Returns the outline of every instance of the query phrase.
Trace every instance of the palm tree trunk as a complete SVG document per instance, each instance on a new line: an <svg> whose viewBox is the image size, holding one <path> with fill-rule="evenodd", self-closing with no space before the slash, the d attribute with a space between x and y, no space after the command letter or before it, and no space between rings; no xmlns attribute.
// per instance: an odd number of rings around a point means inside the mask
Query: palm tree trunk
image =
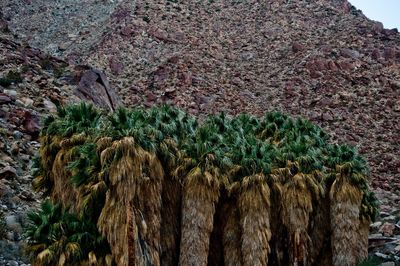
<svg viewBox="0 0 400 266"><path fill-rule="evenodd" d="M242 232L241 243L241 248L243 259L243 265L247 266L254 265L268 265L268 256L270 252L269 242L271 238L270 217L270 190L267 184L266 184L264 175L260 174L247 177L243 179L239 193L238 204L240 215L240 223Z"/></svg>
<svg viewBox="0 0 400 266"><path fill-rule="evenodd" d="M163 184L162 193L162 206L161 215L162 219L161 232L161 261L162 265L170 266L178 264L179 260L179 245L180 237L182 201L182 187L179 181L173 179L169 176L166 176Z"/></svg>
<svg viewBox="0 0 400 266"><path fill-rule="evenodd" d="M333 262L321 264L323 260L324 261L331 260L331 255L328 255L331 251L330 241L326 241L328 240L331 234L330 223L330 205L328 196L324 195L317 203L313 208L313 213L310 224L309 233L311 241L310 240L310 245L308 248L308 261L307 265L331 265Z"/></svg>
<svg viewBox="0 0 400 266"><path fill-rule="evenodd" d="M129 205L126 205L122 200L118 199L115 190L113 188L107 192L105 203L99 218L97 226L102 234L107 240L110 245L113 259L118 266L124 266L133 265L128 263L133 260L136 252L128 247L132 247L132 243L135 243L137 239L132 234L128 235L128 231L132 232L136 228L136 224L134 222L134 213Z"/></svg>
<svg viewBox="0 0 400 266"><path fill-rule="evenodd" d="M225 211L226 223L223 229L223 240L224 262L225 266L239 266L243 265L242 259L241 248L241 237L240 216L239 211L237 207L237 197L236 193L231 193L231 200L225 204L228 205L224 209Z"/></svg>
<svg viewBox="0 0 400 266"><path fill-rule="evenodd" d="M148 173L142 171L142 175L146 176L145 180L140 180L135 202L135 206L138 212L137 218L138 218L137 224L140 224L142 229L140 233L141 233L146 244L147 252L150 256L148 263L154 266L160 265L160 252L161 242L160 238L161 216L161 199L162 183L164 176L164 172L160 162L158 160L154 154L147 154L145 162L143 166L144 171L148 170Z"/></svg>
<svg viewBox="0 0 400 266"><path fill-rule="evenodd" d="M359 240L359 235L358 231L360 228L359 214L362 197L362 192L342 177L338 177L332 186L330 191L331 207L331 218L332 238L331 236L332 246L333 266L352 266L356 265L357 261L359 244L357 243Z"/></svg>
<svg viewBox="0 0 400 266"><path fill-rule="evenodd" d="M182 227L179 265L183 266L190 265L206 266L208 257L210 237L213 227L213 220L216 206L215 206L219 196L219 183L210 173L206 172L202 173L200 168L196 167L188 174L184 182L182 212Z"/></svg>
<svg viewBox="0 0 400 266"><path fill-rule="evenodd" d="M310 214L313 210L312 205L312 196L310 191L307 186L305 178L306 178L303 174L299 173L292 177L291 177L283 187L282 198L282 223L289 229L290 249L289 253L290 265L303 265L306 263L309 238L307 231L308 230Z"/></svg>
<svg viewBox="0 0 400 266"><path fill-rule="evenodd" d="M359 263L364 260L368 257L368 240L369 232L371 221L370 219L363 217L360 221L360 227L358 231L357 230L358 235L357 239L358 239L357 245L358 243L357 251L358 249L357 263Z"/></svg>

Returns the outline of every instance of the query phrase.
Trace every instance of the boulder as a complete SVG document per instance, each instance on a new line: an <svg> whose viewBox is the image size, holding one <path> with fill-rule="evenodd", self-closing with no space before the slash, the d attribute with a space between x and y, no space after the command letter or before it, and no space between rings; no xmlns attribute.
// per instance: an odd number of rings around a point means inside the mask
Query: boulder
<svg viewBox="0 0 400 266"><path fill-rule="evenodd" d="M95 69L89 69L81 76L79 81L78 86L75 92L76 95L83 100L88 100L93 102L97 106L114 111L117 107L121 105L120 101L115 91L110 86L108 80L106 76L102 71Z"/></svg>

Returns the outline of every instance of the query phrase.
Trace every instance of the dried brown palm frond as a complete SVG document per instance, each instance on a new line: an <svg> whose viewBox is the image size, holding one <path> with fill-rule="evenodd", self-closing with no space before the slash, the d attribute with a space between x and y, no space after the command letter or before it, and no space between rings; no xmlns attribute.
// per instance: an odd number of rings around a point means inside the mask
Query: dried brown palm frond
<svg viewBox="0 0 400 266"><path fill-rule="evenodd" d="M161 159L164 166L166 172L167 172L172 175L172 171L177 167L179 158L180 159L182 159L182 152L183 151L179 150L178 145L174 139L170 138L166 138L160 143L159 148L160 152L164 158L159 158Z"/></svg>
<svg viewBox="0 0 400 266"><path fill-rule="evenodd" d="M110 137L102 137L96 140L96 142L97 150L98 154L102 154L100 153L112 145L112 138Z"/></svg>
<svg viewBox="0 0 400 266"><path fill-rule="evenodd" d="M282 223L286 226L289 234L289 260L291 265L296 265L300 263L305 264L307 260L310 241L310 239L307 231L310 223L310 217L313 210L313 202L318 202L323 193L323 189L313 176L321 174L317 171L310 174L306 174L299 172L299 163L288 161L285 168L274 169L272 172L272 177L275 182L274 189L278 191L281 195L281 210L280 214Z"/></svg>
<svg viewBox="0 0 400 266"><path fill-rule="evenodd" d="M142 166L142 178L139 179L136 199L134 202L135 207L142 213L140 222L145 224L147 229L145 235L143 231L143 238L147 245L151 265L160 265L160 248L161 244L160 241L161 213L161 203L162 184L164 177L164 171L162 165L154 153L146 153L145 159Z"/></svg>
<svg viewBox="0 0 400 266"><path fill-rule="evenodd" d="M135 146L135 140L131 137L126 137L112 143L111 147L107 148L101 152L101 158L102 164L106 162L110 163L108 172L110 183L110 189L107 193L105 205L100 215L98 225L100 230L107 238L112 248L113 255L118 265L145 265L149 263L152 265L160 265L160 234L161 212L161 196L162 182L164 174L161 164L155 155L148 152L139 147Z"/></svg>
<svg viewBox="0 0 400 266"><path fill-rule="evenodd" d="M87 135L84 133L80 133L74 135L69 138L66 138L60 141L60 145L61 149L68 149L72 147L77 145L82 144L87 140Z"/></svg>
<svg viewBox="0 0 400 266"><path fill-rule="evenodd" d="M70 179L71 173L67 170L67 166L73 159L73 147L65 147L60 150L57 154L54 160L52 167L52 175L57 178L54 178L54 185L51 192L51 197L57 201L62 203L64 207L70 206L72 211L78 211L77 199L79 194L78 189L71 184Z"/></svg>
<svg viewBox="0 0 400 266"><path fill-rule="evenodd" d="M290 237L290 261L291 265L296 265L300 263L305 264L307 254L307 248L309 240L307 230L309 223L309 217L312 210L312 197L305 183L306 183L304 174L299 173L292 177L283 187L282 204L282 222L288 229Z"/></svg>
<svg viewBox="0 0 400 266"><path fill-rule="evenodd" d="M138 179L141 175L142 171L142 165L144 158L145 154L143 149L135 147L135 143L133 137L126 137L122 139L114 142L110 148L113 153L113 161L109 168L109 178L111 185L117 185L117 193L128 202L131 200L136 193L136 187ZM102 156L107 154L107 149L103 151ZM108 157L103 159L107 161Z"/></svg>
<svg viewBox="0 0 400 266"><path fill-rule="evenodd" d="M115 147L111 146L106 148L100 152L100 161L101 165L103 168L106 167L111 164L114 158L115 154Z"/></svg>
<svg viewBox="0 0 400 266"><path fill-rule="evenodd" d="M270 201L270 190L263 174L258 174L246 177L242 180L238 198L238 205L240 216L240 223L242 232L241 243L241 248L243 259L243 265L268 265L268 256L271 250L269 244L271 238L270 217L270 210L271 206Z"/></svg>
<svg viewBox="0 0 400 266"><path fill-rule="evenodd" d="M79 263L76 263L75 261L74 265L81 266L112 266L112 261L109 257L112 255L108 255L104 257L97 257L93 251L88 254L88 258L85 260L79 261ZM58 266L62 266L60 264L60 262ZM73 266L69 264L68 264L68 265ZM67 266L67 264L65 264L66 266Z"/></svg>
<svg viewBox="0 0 400 266"><path fill-rule="evenodd" d="M361 217L360 220L359 228L357 232L357 240L358 238L356 250L358 251L356 256L356 261L359 262L364 261L368 256L368 240L369 232L371 221L370 219L363 217Z"/></svg>
<svg viewBox="0 0 400 266"><path fill-rule="evenodd" d="M52 150L51 144L53 143L52 138L53 137L47 136L41 136L40 139L41 146L39 150L39 155L41 159L43 165L46 170L51 169L52 161L53 163L54 158L53 154L54 154L60 149L59 144L55 151L54 150L54 146ZM58 144L60 143L58 142L57 142Z"/></svg>
<svg viewBox="0 0 400 266"><path fill-rule="evenodd" d="M116 193L115 189L112 188L106 192L106 197L105 204L99 217L97 225L103 236L105 236L110 246L112 254L112 259L120 266L125 266L132 265L134 261L133 260L135 256L132 246L137 240L132 233L137 229L132 212L132 208L120 199ZM127 233L129 229L130 234ZM132 236L129 239L128 236Z"/></svg>
<svg viewBox="0 0 400 266"><path fill-rule="evenodd" d="M215 211L215 206L219 196L219 187L220 185L217 177L213 176L207 171L203 172L199 167L194 167L187 175L184 181L182 211L181 239L179 265L207 265L207 260L208 256L210 236L213 228L213 219Z"/></svg>
<svg viewBox="0 0 400 266"><path fill-rule="evenodd" d="M127 137L120 140L114 141L111 147L105 149L101 154L101 163L104 167L105 162L110 163L109 172L110 187L106 194L105 204L98 219L98 227L102 235L106 237L110 245L113 257L118 265L131 265L128 263L135 263L131 260L135 257L135 246L137 242L138 229L135 220L135 213L131 204L136 194L138 177L140 178L142 170L142 157L136 156L137 152L133 138Z"/></svg>
<svg viewBox="0 0 400 266"><path fill-rule="evenodd" d="M341 166L337 166L336 173L336 179L332 185L330 191L331 209L330 207L332 235L331 239L333 262L331 263L335 266L351 266L357 264L358 250L358 231L360 228L360 223L359 216L362 197L362 193L359 188L356 187L349 182L349 173Z"/></svg>

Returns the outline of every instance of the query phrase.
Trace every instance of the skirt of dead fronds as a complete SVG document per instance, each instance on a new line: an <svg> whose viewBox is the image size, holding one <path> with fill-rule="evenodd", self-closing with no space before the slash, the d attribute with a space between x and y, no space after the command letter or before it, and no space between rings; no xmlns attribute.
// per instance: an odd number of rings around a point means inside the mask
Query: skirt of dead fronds
<svg viewBox="0 0 400 266"><path fill-rule="evenodd" d="M180 252L179 265L185 266L188 265L207 265L208 254L209 250L210 237L213 227L213 221L216 205L215 207L219 194L219 185L217 179L208 172L203 173L199 167L196 167L190 171L185 179L184 183L182 207L182 214L181 235Z"/></svg>
<svg viewBox="0 0 400 266"><path fill-rule="evenodd" d="M360 217L360 208L362 197L362 192L357 188L348 182L343 177L339 177L333 184L330 191L331 207L330 211L331 217L331 225L332 233L331 237L332 253L332 266L350 266L357 265L359 254L359 247L358 240L359 242Z"/></svg>
<svg viewBox="0 0 400 266"><path fill-rule="evenodd" d="M164 173L161 164L154 154L147 153L142 166L142 176L138 185L137 194L134 199L134 206L140 214L140 216L136 216L137 220L136 222L142 224L142 228L146 228L146 230L142 232L144 242L146 243L150 257L149 263L154 266L160 265L161 241L161 211L162 201L161 197L162 193L162 182L164 177Z"/></svg>
<svg viewBox="0 0 400 266"><path fill-rule="evenodd" d="M112 146L104 150L102 154L102 162L112 161L109 157L113 158L117 154L123 154L123 156L114 160L110 167L109 177L111 184L106 196L105 204L99 217L98 226L100 230L106 237L110 245L115 260L118 265L160 265L160 245L161 207L161 190L164 173L161 165L154 155L136 147L133 138L124 138L124 139L114 142Z"/></svg>
<svg viewBox="0 0 400 266"><path fill-rule="evenodd" d="M79 199L79 189L74 186L70 181L71 173L67 169L68 164L72 161L74 150L74 146L84 143L86 138L84 134L73 135L70 139L65 139L60 142L60 149L55 157L52 167L51 173L55 177L53 183L54 181L51 197L56 201L62 203L64 207L70 207L72 211L79 212L80 207L78 203L77 199Z"/></svg>
<svg viewBox="0 0 400 266"><path fill-rule="evenodd" d="M269 242L271 238L270 217L270 190L267 184L266 184L264 175L260 174L258 175L249 176L244 178L241 184L238 201L238 206L240 214L240 222L242 235L241 238L241 251L243 259L243 265L268 265L268 256L270 252Z"/></svg>
<svg viewBox="0 0 400 266"><path fill-rule="evenodd" d="M312 202L312 195L310 190L307 186L305 174L298 173L292 177L283 187L282 196L282 222L288 229L290 246L289 257L291 266L300 264L303 265L306 263L308 246L309 244L309 238L307 230L309 225L310 215L313 209Z"/></svg>
<svg viewBox="0 0 400 266"><path fill-rule="evenodd" d="M370 225L371 221L367 218L363 217L360 220L360 224L358 232L357 230L358 235L357 237L358 241L357 243L358 245L356 249L358 250L357 261L360 262L365 260L368 256L368 240Z"/></svg>

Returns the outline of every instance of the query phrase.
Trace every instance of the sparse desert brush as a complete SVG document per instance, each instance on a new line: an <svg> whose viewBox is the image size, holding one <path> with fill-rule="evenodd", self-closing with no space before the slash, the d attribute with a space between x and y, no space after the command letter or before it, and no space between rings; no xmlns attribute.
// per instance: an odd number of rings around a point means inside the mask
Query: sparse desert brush
<svg viewBox="0 0 400 266"><path fill-rule="evenodd" d="M57 117L47 119L41 135L42 145L36 167L34 185L36 189L46 191L65 211L96 225L97 232L107 240L102 244L105 251L108 246L112 256L96 256L97 260L121 265L355 265L366 257L369 224L377 212L376 198L369 188L368 172L365 162L352 147L330 143L328 134L305 119L289 117L278 112L267 113L264 117L255 117L245 114L233 117L224 114L212 115L200 122L181 110L168 106L132 110L121 108L114 113L107 115L87 104L81 104L61 108ZM79 257L82 265L93 255L89 252ZM37 251L33 259L39 265L47 265L38 256ZM54 253L59 261L61 253Z"/></svg>
<svg viewBox="0 0 400 266"><path fill-rule="evenodd" d="M6 234L6 224L5 217L3 212L0 212L0 240L4 238L5 238Z"/></svg>

